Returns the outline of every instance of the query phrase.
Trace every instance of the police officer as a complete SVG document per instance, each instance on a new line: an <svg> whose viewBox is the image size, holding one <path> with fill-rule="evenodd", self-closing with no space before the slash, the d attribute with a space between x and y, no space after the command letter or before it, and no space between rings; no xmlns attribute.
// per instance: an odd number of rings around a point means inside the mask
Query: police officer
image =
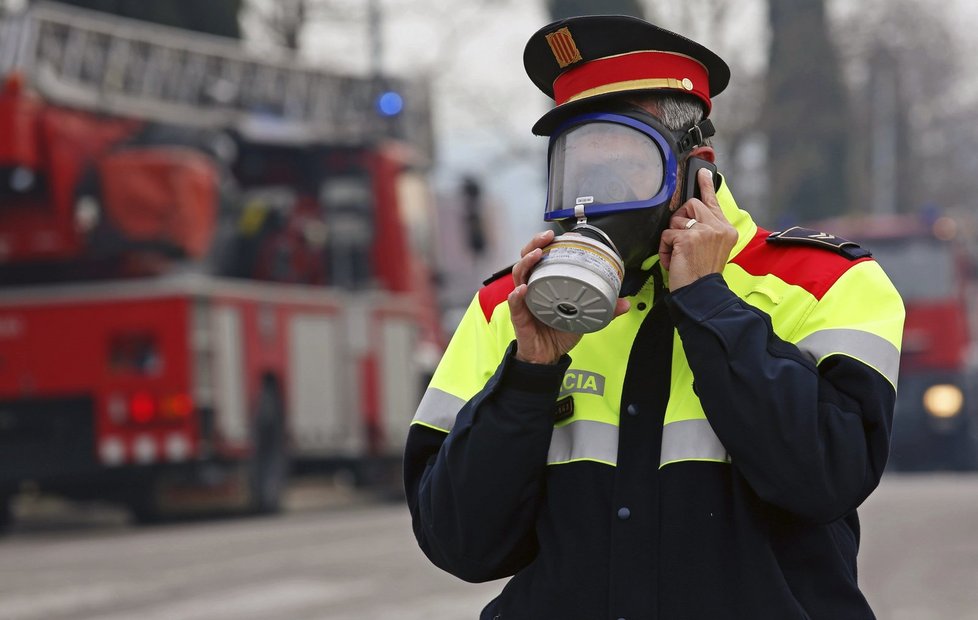
<svg viewBox="0 0 978 620"><path fill-rule="evenodd" d="M469 582L512 577L481 613L483 619L538 620L766 618L859 619L874 617L855 579L859 529L856 509L878 484L887 458L904 309L893 287L866 250L828 234L796 228L774 234L762 229L735 202L725 178L706 169L686 180L691 161L713 161L708 113L730 75L722 60L699 44L633 17L592 15L552 23L530 37L523 60L531 80L557 103L534 127L534 133L550 136L550 189L545 217L568 232L583 222L597 230L622 258L620 298L612 301L614 321L590 333L556 329L529 311L526 282L555 237L548 231L531 239L515 267L488 282L473 299L422 400L410 430L405 459L405 483L417 541L432 563ZM699 197L685 198L683 183L694 183Z"/></svg>

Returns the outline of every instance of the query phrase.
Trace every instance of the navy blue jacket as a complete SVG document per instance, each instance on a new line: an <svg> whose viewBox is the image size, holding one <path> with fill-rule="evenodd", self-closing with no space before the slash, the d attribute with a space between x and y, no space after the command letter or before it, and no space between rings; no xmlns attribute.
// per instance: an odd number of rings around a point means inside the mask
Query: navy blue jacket
<svg viewBox="0 0 978 620"><path fill-rule="evenodd" d="M409 433L404 476L416 537L431 562L466 581L478 582L514 576L479 617L492 620L701 619L707 618L860 620L875 617L857 585L858 506L878 484L886 460L894 400L902 304L873 261L859 269L865 274L845 276L862 263L825 250L776 246L735 214L728 214L743 235L724 274L709 276L670 294L649 285L632 301L635 327L627 343L598 332L552 367L516 361L512 343L474 394L459 377L505 343L508 310L503 300L514 283L506 277L482 290L429 389ZM699 420L675 419L675 404L686 389L700 405L716 441L709 452L682 454L671 430ZM613 349L624 366L620 378L608 373L589 388L574 378L579 348L589 359ZM569 420L566 398L584 404L597 388L619 397L613 420L600 420L574 407ZM865 294L866 318L844 316L853 294ZM800 313L788 298L797 290L816 299ZM570 439L560 429L585 428ZM702 437L680 448L694 449Z"/></svg>

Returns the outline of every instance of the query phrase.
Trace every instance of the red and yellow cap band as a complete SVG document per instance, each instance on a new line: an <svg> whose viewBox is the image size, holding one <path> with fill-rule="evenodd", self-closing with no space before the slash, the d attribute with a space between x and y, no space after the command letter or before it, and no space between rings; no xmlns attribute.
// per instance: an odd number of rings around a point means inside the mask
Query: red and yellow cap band
<svg viewBox="0 0 978 620"><path fill-rule="evenodd" d="M556 78L553 85L555 103L559 105L602 94L651 89L670 89L689 93L699 98L705 104L707 115L711 109L708 71L701 63L683 54L659 51L637 51L619 55L596 59L565 71Z"/></svg>

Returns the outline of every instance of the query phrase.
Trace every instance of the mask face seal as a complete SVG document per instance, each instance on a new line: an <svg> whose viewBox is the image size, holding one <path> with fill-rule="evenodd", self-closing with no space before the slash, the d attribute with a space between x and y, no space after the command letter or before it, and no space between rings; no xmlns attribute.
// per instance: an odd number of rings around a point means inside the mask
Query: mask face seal
<svg viewBox="0 0 978 620"><path fill-rule="evenodd" d="M663 222L667 222L668 207L677 186L677 143L671 132L652 116L642 110L630 110L624 113L591 113L571 118L553 133L549 151L549 184L545 221L556 221L565 232L544 250L543 258L530 275L526 300L530 310L538 320L558 330L587 334L602 328L612 320L626 268L632 268L654 253Z"/></svg>

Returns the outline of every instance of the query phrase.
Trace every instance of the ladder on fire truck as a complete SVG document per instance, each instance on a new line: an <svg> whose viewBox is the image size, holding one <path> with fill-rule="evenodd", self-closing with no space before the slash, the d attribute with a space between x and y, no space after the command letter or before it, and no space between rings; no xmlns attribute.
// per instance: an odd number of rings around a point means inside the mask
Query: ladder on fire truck
<svg viewBox="0 0 978 620"><path fill-rule="evenodd" d="M316 141L337 144L358 144L387 137L403 140L430 156L432 139L427 88L424 83L389 77L379 78L337 74L301 64L286 50L258 55L247 50L236 41L52 3L36 3L23 13L0 20L0 78L16 70L46 99L65 105L167 123L235 130L264 139L286 142ZM405 105L401 113L387 117L379 116L374 105L378 95L387 90L399 92Z"/></svg>

